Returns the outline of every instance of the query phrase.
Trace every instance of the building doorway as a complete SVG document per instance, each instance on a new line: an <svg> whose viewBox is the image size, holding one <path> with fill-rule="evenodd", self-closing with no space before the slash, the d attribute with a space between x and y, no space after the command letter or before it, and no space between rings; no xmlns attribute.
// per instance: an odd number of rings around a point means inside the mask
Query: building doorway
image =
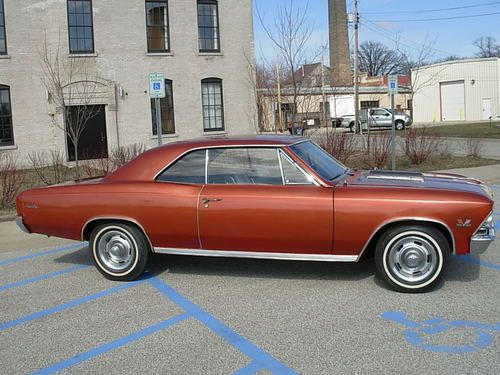
<svg viewBox="0 0 500 375"><path fill-rule="evenodd" d="M487 99L482 99L482 120L489 120L491 117L491 99L489 98L485 98Z"/></svg>
<svg viewBox="0 0 500 375"><path fill-rule="evenodd" d="M71 106L69 111L68 116L75 118L82 115L83 109L87 115L88 119L84 126L79 138L78 147L78 160L86 160L108 158L108 153L105 105L89 105L87 106ZM68 161L75 161L75 157L74 144L68 135L67 138ZM70 126L68 122L67 126Z"/></svg>

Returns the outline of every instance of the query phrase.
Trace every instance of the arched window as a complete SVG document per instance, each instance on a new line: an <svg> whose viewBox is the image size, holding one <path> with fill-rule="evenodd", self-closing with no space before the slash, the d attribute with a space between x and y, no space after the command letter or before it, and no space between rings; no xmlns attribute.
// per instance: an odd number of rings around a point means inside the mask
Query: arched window
<svg viewBox="0 0 500 375"><path fill-rule="evenodd" d="M148 52L170 52L169 29L169 25L168 0L146 0L146 19Z"/></svg>
<svg viewBox="0 0 500 375"><path fill-rule="evenodd" d="M5 146L14 145L11 104L10 91L10 86L0 85L0 146Z"/></svg>
<svg viewBox="0 0 500 375"><path fill-rule="evenodd" d="M224 118L223 95L222 80L217 78L210 78L202 80L202 102L203 124L203 128L205 132L216 131L220 131L224 130Z"/></svg>
<svg viewBox="0 0 500 375"><path fill-rule="evenodd" d="M198 0L197 4L199 40L199 52L220 52L220 37L219 28L218 5L216 0Z"/></svg>

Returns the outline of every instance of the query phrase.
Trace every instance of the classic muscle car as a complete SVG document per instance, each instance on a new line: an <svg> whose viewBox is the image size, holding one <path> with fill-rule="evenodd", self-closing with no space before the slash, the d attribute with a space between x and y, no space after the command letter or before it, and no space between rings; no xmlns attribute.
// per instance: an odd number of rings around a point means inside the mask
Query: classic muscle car
<svg viewBox="0 0 500 375"><path fill-rule="evenodd" d="M422 291L433 286L442 274L449 254L466 254L472 251L483 251L494 238L492 191L480 181L456 175L377 171L362 172L345 167L309 139L297 137L257 136L243 138L209 139L172 143L146 152L107 177L82 183L29 190L17 197L18 225L27 232L87 241L96 267L106 278L117 280L133 280L140 276L152 254L165 254L278 259L287 260L355 262L374 256L377 273L395 290L410 292Z"/></svg>

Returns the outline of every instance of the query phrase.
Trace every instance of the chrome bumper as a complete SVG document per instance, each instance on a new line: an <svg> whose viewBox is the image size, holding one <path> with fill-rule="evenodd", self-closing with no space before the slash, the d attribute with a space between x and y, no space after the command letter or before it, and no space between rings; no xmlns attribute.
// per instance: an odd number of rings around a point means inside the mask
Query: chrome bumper
<svg viewBox="0 0 500 375"><path fill-rule="evenodd" d="M481 254L485 252L489 246L495 239L495 223L492 215L490 215L471 238L470 249L471 254Z"/></svg>
<svg viewBox="0 0 500 375"><path fill-rule="evenodd" d="M26 233L31 233L27 228L24 223L23 218L21 216L17 216L16 219L16 223L21 230Z"/></svg>

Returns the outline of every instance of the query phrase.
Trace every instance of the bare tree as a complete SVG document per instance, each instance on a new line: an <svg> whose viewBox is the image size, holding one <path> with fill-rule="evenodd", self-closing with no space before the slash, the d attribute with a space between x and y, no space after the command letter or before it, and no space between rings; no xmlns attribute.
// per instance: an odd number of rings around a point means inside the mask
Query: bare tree
<svg viewBox="0 0 500 375"><path fill-rule="evenodd" d="M494 37L489 36L485 37L483 36L473 41L473 45L478 48L478 52L476 54L477 57L482 58L496 57L500 57L500 45Z"/></svg>
<svg viewBox="0 0 500 375"><path fill-rule="evenodd" d="M277 50L278 60L281 61L285 69L280 74L280 78L284 88L283 91L285 95L290 98L288 109L290 108L288 122L293 125L296 119L298 104L298 100L304 80L301 79L300 70L303 66L314 60L320 54L317 52L312 54L309 43L313 30L313 25L307 20L308 8L308 1L302 9L293 0L290 0L279 8L277 15L272 26L265 23L263 16L257 7L257 12L258 18L269 39ZM286 76L281 79L283 72Z"/></svg>
<svg viewBox="0 0 500 375"><path fill-rule="evenodd" d="M445 65L440 69L435 70L433 74L428 74L420 68L431 63L434 59L435 53L435 41L428 38L425 38L421 44L411 48L411 50L404 48L401 43L397 39L396 48L400 57L401 63L405 70L411 74L410 91L410 99L413 104L414 95L424 88L434 84L436 76L440 74L443 70L447 69L448 65ZM410 110L413 112L411 107Z"/></svg>
<svg viewBox="0 0 500 375"><path fill-rule="evenodd" d="M56 48L49 47L46 36L42 48L39 52L40 62L43 74L42 80L48 93L48 101L56 108L51 116L53 125L62 130L67 138L71 141L74 150L75 160L76 180L80 179L79 160L79 144L81 136L90 120L98 114L98 108L94 105L98 97L100 84L95 76L90 75L86 59L68 58L61 53L60 46L60 40ZM63 116L56 116L59 112Z"/></svg>
<svg viewBox="0 0 500 375"><path fill-rule="evenodd" d="M399 53L379 42L367 41L360 45L359 50L360 70L366 73L370 76L380 76L392 74L400 74L404 73L405 68L404 64L401 64Z"/></svg>

